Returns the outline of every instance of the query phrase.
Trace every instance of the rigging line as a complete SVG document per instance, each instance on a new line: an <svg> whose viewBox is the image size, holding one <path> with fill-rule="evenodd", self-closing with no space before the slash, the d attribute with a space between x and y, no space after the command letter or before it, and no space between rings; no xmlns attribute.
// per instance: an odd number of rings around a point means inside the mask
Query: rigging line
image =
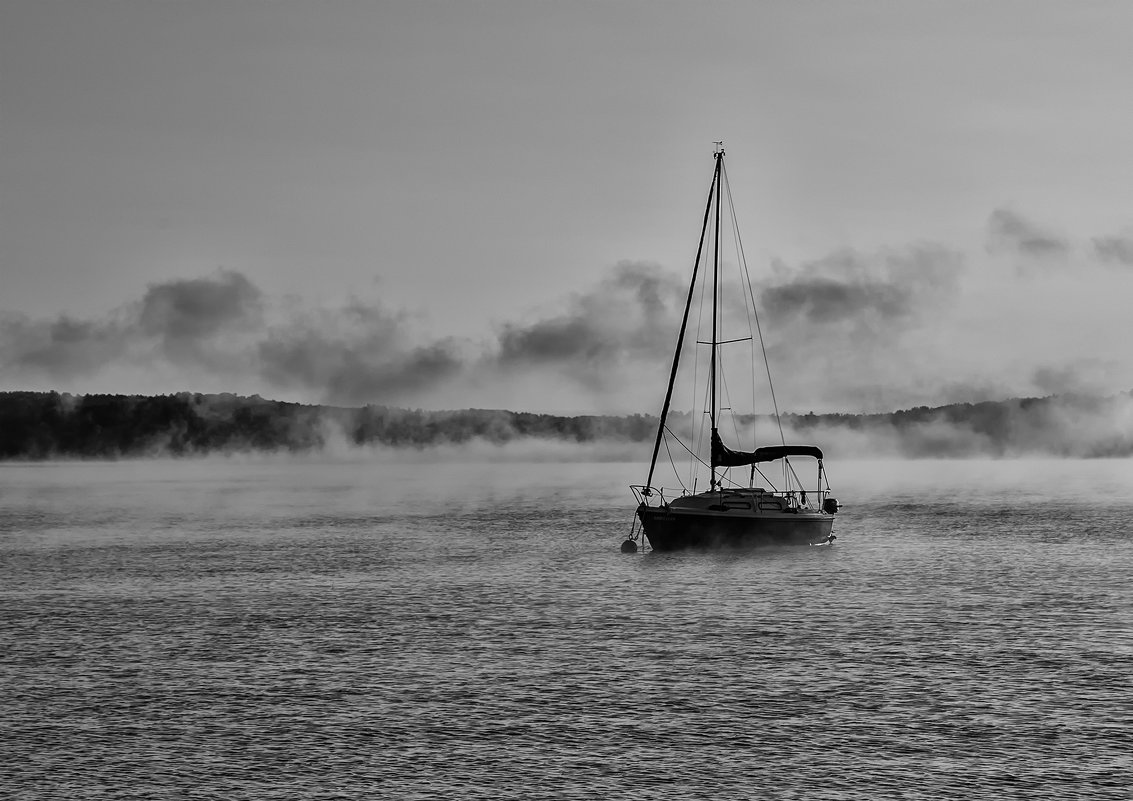
<svg viewBox="0 0 1133 801"><path fill-rule="evenodd" d="M714 232L707 217L705 223L706 236L702 253L702 260L698 262L699 274L697 301L697 341L702 337L705 324L705 309L709 296L709 278L708 261L714 240ZM700 406L697 425L690 425L689 434L693 436L694 448L699 450L704 440L705 417L708 408L709 386L706 382L704 386L704 399ZM701 386L699 382L700 359L693 345L692 361L693 365L692 380L690 387L690 410L695 410L697 406L696 397ZM688 479L695 489L698 466L696 461L691 461L688 466L689 471ZM714 197L710 192L709 209ZM690 424L693 419L690 415Z"/></svg>
<svg viewBox="0 0 1133 801"><path fill-rule="evenodd" d="M697 462L704 466L709 466L703 460L666 426L665 430L672 436L674 440L684 448L693 458Z"/></svg>
<svg viewBox="0 0 1133 801"><path fill-rule="evenodd" d="M697 341L702 335L704 324L704 310L707 292L707 270L703 268L700 272L700 282L698 288L698 298ZM700 360L694 347L693 360L693 370L690 397L690 409L696 409L696 397L699 384L699 366ZM707 388L706 386L705 400L701 405L701 414L695 432L694 441L698 448L703 439L704 414L707 404ZM696 475L696 465L694 461L689 466L689 481L695 485ZM712 236L711 230L708 228L708 238L706 244L705 255L711 246ZM707 230L707 220L705 224Z"/></svg>
<svg viewBox="0 0 1133 801"><path fill-rule="evenodd" d="M781 439L781 444L785 445L785 437L783 429L764 341L759 320L758 309L755 300L748 268L740 237L738 222L735 215L735 210L730 187L725 170L723 176L723 184L727 192L738 246L740 259L745 277L755 322L768 380L775 416Z"/></svg>
<svg viewBox="0 0 1133 801"><path fill-rule="evenodd" d="M699 303L697 307L697 337L698 341L704 331L705 319L705 303L708 297L708 275L707 264L700 264ZM705 430L705 416L708 412L709 385L705 384L705 399L700 404L699 422L696 426L694 442L698 451L704 442ZM693 352L692 365L691 409L696 409L697 389L700 385L700 360ZM708 257L708 251L713 245L714 238L712 228L705 222L708 233L704 251L706 262ZM696 487L697 477L697 461L691 461L689 465L689 483ZM709 204L713 197L709 195Z"/></svg>
<svg viewBox="0 0 1133 801"><path fill-rule="evenodd" d="M716 165L707 199L697 251L694 261L694 271L690 283L668 383L665 400L659 418L659 425L651 460L646 486L650 486L658 455L676 378L690 310L696 284L696 274L699 263L710 216L714 193L719 206L719 183L721 162L717 156Z"/></svg>
<svg viewBox="0 0 1133 801"><path fill-rule="evenodd" d="M774 493L778 491L774 484L757 466L753 465L753 469L766 481L771 488Z"/></svg>
<svg viewBox="0 0 1133 801"><path fill-rule="evenodd" d="M702 406L702 410L699 416L699 422L694 442L698 451L704 441L704 432L705 418L708 413L707 408L709 401L710 389L706 385L705 390L705 397ZM704 462L694 453L695 460L690 466L690 480L695 480L697 469L697 462L704 466Z"/></svg>
<svg viewBox="0 0 1133 801"><path fill-rule="evenodd" d="M667 439L665 439L664 444L673 472L678 482L681 486L683 492L687 494L688 490L683 481L679 473Z"/></svg>
<svg viewBox="0 0 1133 801"><path fill-rule="evenodd" d="M746 260L744 256L740 234L740 229L729 184L727 184L729 210L732 224L733 244L737 257L737 270L740 281L750 286L750 277L747 273ZM755 310L753 301L750 305L745 297L744 308L749 335L746 339L752 343L750 347L750 362L753 366L750 374L751 380L751 394L753 415L758 406L758 395L756 385L756 373L754 365L756 360L755 344L755 337L751 335L755 328L752 323L752 314ZM751 446L754 450L758 445L758 438L756 429L753 425ZM739 438L737 433L737 441L742 442ZM724 180L728 181L725 173Z"/></svg>
<svg viewBox="0 0 1133 801"><path fill-rule="evenodd" d="M742 442L739 431L738 424L738 416L733 409L727 382L727 377L725 372L721 371L720 383L727 407L721 406L721 412L726 408L732 413L729 416L732 423L736 442Z"/></svg>
<svg viewBox="0 0 1133 801"><path fill-rule="evenodd" d="M793 466L788 459L785 458L784 460L789 470L795 481L801 489L805 486L802 480L798 476Z"/></svg>
<svg viewBox="0 0 1133 801"><path fill-rule="evenodd" d="M733 486L738 488L742 488L743 486L740 482L735 480L731 478L730 473L724 473L721 478L726 481ZM727 468L728 471L732 468Z"/></svg>

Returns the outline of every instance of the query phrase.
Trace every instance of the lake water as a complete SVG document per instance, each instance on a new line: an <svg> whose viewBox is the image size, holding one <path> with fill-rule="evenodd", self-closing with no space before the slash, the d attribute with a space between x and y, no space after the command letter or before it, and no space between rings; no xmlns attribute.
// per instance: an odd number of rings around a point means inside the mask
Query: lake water
<svg viewBox="0 0 1133 801"><path fill-rule="evenodd" d="M831 463L841 513L836 546L734 554L619 554L633 516L629 484L641 482L641 465L390 461L344 458L0 465L0 796L7 798L448 799L482 798L1129 799L1133 776L1133 465L1126 461Z"/></svg>

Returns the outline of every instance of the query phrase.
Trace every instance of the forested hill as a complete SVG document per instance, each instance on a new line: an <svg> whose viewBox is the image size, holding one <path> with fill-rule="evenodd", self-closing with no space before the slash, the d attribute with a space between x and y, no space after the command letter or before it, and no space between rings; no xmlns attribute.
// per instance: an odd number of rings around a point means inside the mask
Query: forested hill
<svg viewBox="0 0 1133 801"><path fill-rule="evenodd" d="M529 437L588 442L610 439L641 442L655 435L656 417L643 416L559 416L492 410L426 411L377 406L350 408L307 405L226 394L182 393L158 396L95 395L78 396L51 392L0 392L0 459L105 458L202 454L247 451L308 451L320 449L335 437L360 446L417 447L465 443L478 439L498 444Z"/></svg>
<svg viewBox="0 0 1133 801"><path fill-rule="evenodd" d="M422 448L482 441L500 445L530 437L581 443L612 441L643 444L645 452L656 433L655 416L562 416L493 410L427 411L375 406L349 408L303 405L228 394L207 395L190 393L159 396L88 395L78 396L48 392L0 392L0 459L103 459L259 451L317 451L334 439L358 446ZM1014 456L1133 457L1133 392L1110 397L1062 396L918 408L887 414L787 414L782 419L789 439L820 444L830 456L856 457L883 456L931 457ZM694 422L690 414L671 417L670 429L687 432ZM767 425L767 419L751 418L748 424Z"/></svg>

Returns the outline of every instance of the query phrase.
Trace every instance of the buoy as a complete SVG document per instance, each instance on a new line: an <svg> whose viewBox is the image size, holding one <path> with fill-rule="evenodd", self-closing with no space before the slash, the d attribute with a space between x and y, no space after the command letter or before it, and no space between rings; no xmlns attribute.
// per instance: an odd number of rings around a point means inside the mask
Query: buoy
<svg viewBox="0 0 1133 801"><path fill-rule="evenodd" d="M636 553L638 545L633 539L627 539L621 543L621 553L625 554L632 553Z"/></svg>

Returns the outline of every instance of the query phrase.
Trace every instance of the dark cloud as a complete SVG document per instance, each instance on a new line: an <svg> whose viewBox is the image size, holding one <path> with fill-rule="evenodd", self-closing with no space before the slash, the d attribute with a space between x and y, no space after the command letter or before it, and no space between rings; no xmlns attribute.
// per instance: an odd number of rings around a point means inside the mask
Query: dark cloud
<svg viewBox="0 0 1133 801"><path fill-rule="evenodd" d="M64 315L52 321L30 319L20 316L7 316L0 324L0 359L9 370L43 374L55 379L91 376L112 365L143 367L163 358L180 365L200 365L215 368L232 362L230 344L217 337L227 332L252 330L259 324L260 292L242 274L220 270L215 276L150 285L140 301L127 304L100 319L79 319Z"/></svg>
<svg viewBox="0 0 1133 801"><path fill-rule="evenodd" d="M11 371L40 372L54 378L65 378L72 375L85 376L95 373L107 364L124 356L129 344L128 329L115 319L99 321L78 320L67 316L61 316L53 321L35 321L22 316L11 316L0 321L0 363Z"/></svg>
<svg viewBox="0 0 1133 801"><path fill-rule="evenodd" d="M799 313L812 323L831 323L869 312L883 319L897 318L909 314L911 298L907 290L890 284L871 282L854 283L827 278L799 278L789 283L767 288L762 295L763 306L771 319Z"/></svg>
<svg viewBox="0 0 1133 801"><path fill-rule="evenodd" d="M213 370L236 369L239 359L231 335L254 331L262 325L262 293L242 274L228 270L221 270L209 277L174 281L149 286L138 306L136 324L141 336L153 339L167 358L179 365L199 364Z"/></svg>
<svg viewBox="0 0 1133 801"><path fill-rule="evenodd" d="M1070 249L1069 242L1049 232L1008 209L1000 208L993 211L988 220L988 246L993 251L1012 251L1028 257L1057 257L1066 255Z"/></svg>
<svg viewBox="0 0 1133 801"><path fill-rule="evenodd" d="M773 278L760 284L757 297L767 352L775 375L791 375L790 385L812 403L887 407L891 396L905 387L919 357L905 335L915 329L929 327L956 294L964 264L961 254L938 246L922 245L900 250L860 253L846 250L796 266L775 264ZM508 380L535 370L560 378L565 376L595 392L614 392L639 398L642 386L663 386L663 372L671 357L687 291L685 280L650 265L624 263L592 290L572 297L563 309L530 322L504 324L499 332L497 358L493 364ZM737 366L758 357L758 344L743 345L748 330L742 291L727 291L722 309L721 338L737 340L720 354L722 359ZM696 340L707 339L708 311L697 311L704 292L698 287L686 343L691 352Z"/></svg>
<svg viewBox="0 0 1133 801"><path fill-rule="evenodd" d="M215 277L175 281L150 286L142 299L138 321L141 329L146 334L160 337L168 342L199 339L217 333L234 324L244 325L259 315L261 293L244 275L230 270L220 270Z"/></svg>
<svg viewBox="0 0 1133 801"><path fill-rule="evenodd" d="M776 264L773 279L760 285L759 303L766 348L779 399L786 408L847 408L890 409L912 398L923 397L924 348L927 332L943 325L958 291L965 260L958 252L927 244L908 248L865 252L839 250L821 259L792 266Z"/></svg>
<svg viewBox="0 0 1133 801"><path fill-rule="evenodd" d="M1133 239L1126 237L1109 236L1111 237L1097 237L1092 240L1094 250L1098 258L1105 262L1129 266L1133 266Z"/></svg>
<svg viewBox="0 0 1133 801"><path fill-rule="evenodd" d="M379 308L352 301L341 310L306 315L289 321L287 325L273 328L257 348L257 362L264 380L277 387L315 390L328 402L346 404L378 403L404 401L458 374L463 368L463 362L452 340L442 340L422 346L407 345L404 319Z"/></svg>
<svg viewBox="0 0 1133 801"><path fill-rule="evenodd" d="M789 324L793 317L806 324L838 327L850 324L856 328L864 324L885 329L902 326L942 294L954 290L963 261L958 254L940 248L923 246L904 251L863 254L851 251L841 251L791 270L780 264L777 270L779 282L763 285L760 296L761 311L773 322Z"/></svg>
<svg viewBox="0 0 1133 801"><path fill-rule="evenodd" d="M268 388L302 390L304 394L333 404L402 401L457 373L463 365L454 345L447 340L424 344L410 341L406 317L353 299L337 309L310 311L294 304L284 308L274 324L268 322L266 305L261 291L239 272L223 270L212 276L150 285L139 302L129 303L102 319L86 320L64 317L48 322L12 315L0 318L0 366L7 377L44 375L55 381L96 376L104 371L144 373L154 368L171 367L191 378L203 377L222 385L260 375Z"/></svg>
<svg viewBox="0 0 1133 801"><path fill-rule="evenodd" d="M221 270L209 276L151 285L134 301L101 318L32 319L18 315L0 315L0 373L9 389L48 379L57 386L82 378L81 389L118 390L129 380L131 392L194 388L281 394L285 397L347 405L375 403L424 405L447 404L589 409L602 402L619 409L649 409L663 388L687 292L687 279L650 264L621 262L602 280L539 314L500 321L494 338L478 345L428 335L413 317L377 301L350 300L335 307L313 308L298 300L274 303L241 273ZM981 291L960 295L963 255L941 247L921 245L871 252L840 250L816 261L775 265L755 287L764 341L748 340L742 292L725 293L720 338L736 340L720 354L726 365L759 362L761 343L769 356L781 408L890 409L927 402L973 401L1028 392L1054 393L1105 388L1113 382L1112 368L1082 359L1061 364L1048 348L1038 362L1028 360L1022 344L1017 359L1006 345L995 348L997 308L1004 298ZM698 286L686 342L689 354L706 335L709 313L697 311L706 291ZM1129 256L1129 241L1112 238L1094 240L1097 252L1114 261ZM1010 220L1002 209L992 219Z"/></svg>
<svg viewBox="0 0 1133 801"><path fill-rule="evenodd" d="M568 302L566 310L542 320L525 323L504 323L498 335L498 364L505 368L536 365L568 370L587 383L603 381L603 372L634 358L653 359L670 351L673 346L686 292L677 278L650 264L623 262L617 265L612 275L590 291L573 296Z"/></svg>
<svg viewBox="0 0 1133 801"><path fill-rule="evenodd" d="M541 363L577 360L593 361L610 357L620 349L621 344L603 336L601 330L585 317L562 316L558 318L537 322L527 325L505 324L500 336L500 361L505 364L518 363Z"/></svg>

